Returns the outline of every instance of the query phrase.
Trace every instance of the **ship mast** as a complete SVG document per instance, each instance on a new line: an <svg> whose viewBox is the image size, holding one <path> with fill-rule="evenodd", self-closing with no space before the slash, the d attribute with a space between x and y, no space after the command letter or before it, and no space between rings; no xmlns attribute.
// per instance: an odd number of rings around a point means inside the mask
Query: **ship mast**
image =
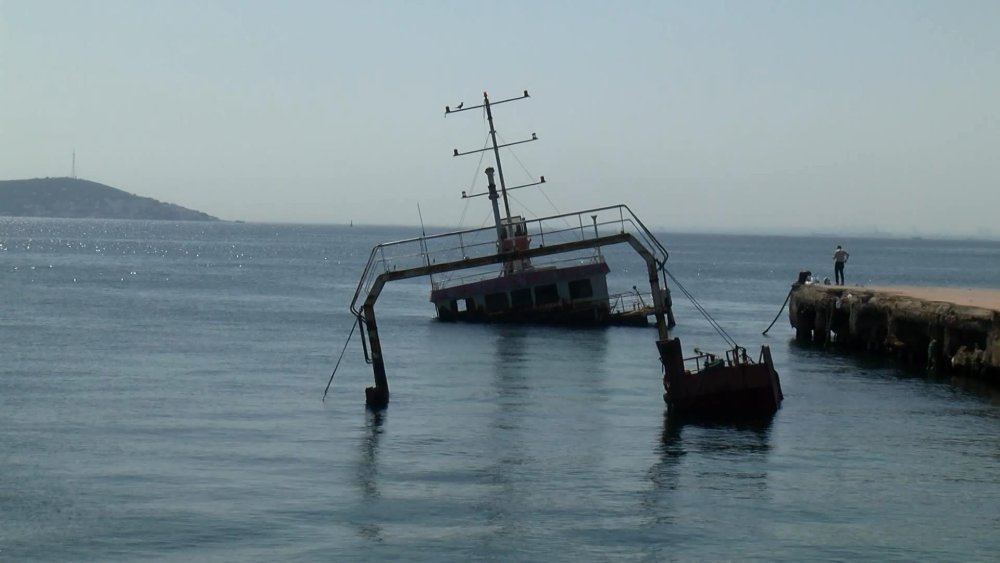
<svg viewBox="0 0 1000 563"><path fill-rule="evenodd" d="M544 175L540 177L540 181L513 187L508 190L503 173L499 149L538 140L537 135L533 133L529 139L498 145L491 107L503 103L525 99L529 97L528 91L524 90L523 95L494 102L490 102L487 91L483 93L483 103L476 106L464 107L461 103L455 110L446 105L445 115L484 107L489 125L492 147L462 152L455 148L453 156L462 156L484 152L492 150L495 160L496 172L500 185L500 193L502 197L508 225L512 222L512 218L507 193L516 189L537 185L545 183ZM492 170L488 168L487 173L489 177L489 191L469 195L462 191L462 197L467 198L488 195L496 207L496 192L492 177ZM498 210L494 213L499 241L505 238L501 220Z"/></svg>
<svg viewBox="0 0 1000 563"><path fill-rule="evenodd" d="M506 214L509 224L511 219L511 214L501 162L497 140L490 103L487 92L484 91L483 95L484 101L483 105L485 109L490 128L490 132L500 186ZM524 97L528 96L527 91L524 91Z"/></svg>

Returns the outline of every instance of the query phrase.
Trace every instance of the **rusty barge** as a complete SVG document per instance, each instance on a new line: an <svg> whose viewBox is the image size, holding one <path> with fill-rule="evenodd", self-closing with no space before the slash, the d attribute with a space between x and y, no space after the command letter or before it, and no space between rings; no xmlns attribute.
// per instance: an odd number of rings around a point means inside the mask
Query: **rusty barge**
<svg viewBox="0 0 1000 563"><path fill-rule="evenodd" d="M735 344L722 357L696 349L694 356L684 358L680 340L674 338L657 341L664 373L663 377L664 397L672 416L712 419L750 419L767 417L779 409L784 397L781 388L779 376L774 367L769 347L763 345L756 361L749 356L746 349Z"/></svg>

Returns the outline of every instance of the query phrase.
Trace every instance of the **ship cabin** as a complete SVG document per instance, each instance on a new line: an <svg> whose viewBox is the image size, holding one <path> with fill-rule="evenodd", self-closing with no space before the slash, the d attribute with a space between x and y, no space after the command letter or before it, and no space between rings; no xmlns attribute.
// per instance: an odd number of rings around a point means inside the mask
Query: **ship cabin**
<svg viewBox="0 0 1000 563"><path fill-rule="evenodd" d="M577 260L570 264L532 265L529 258L518 257L518 252L529 248L530 242L524 218L520 215L501 220L501 237L497 245L500 251L511 255L510 259L503 262L500 274L451 285L435 284L429 300L435 305L438 318L444 321L569 323L577 324L606 323L611 312L606 275L611 271L600 254Z"/></svg>

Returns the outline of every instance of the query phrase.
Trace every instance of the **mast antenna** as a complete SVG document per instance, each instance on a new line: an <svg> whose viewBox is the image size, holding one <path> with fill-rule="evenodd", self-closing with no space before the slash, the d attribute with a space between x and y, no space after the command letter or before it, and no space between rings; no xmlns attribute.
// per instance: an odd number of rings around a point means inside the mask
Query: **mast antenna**
<svg viewBox="0 0 1000 563"><path fill-rule="evenodd" d="M461 156L479 153L492 150L494 154L497 175L500 183L500 189L508 222L511 220L511 215L506 186L499 151L498 149L537 140L537 135L533 133L530 138L500 145L497 142L497 135L494 125L491 107L506 102L521 100L529 97L528 91L524 90L523 95L494 102L490 101L487 92L483 91L483 101L481 105L466 107L461 104L454 109L446 106L445 115L481 108L485 109L490 129L492 147L462 152L455 148L453 156ZM474 197L474 195L467 195L463 193L463 197Z"/></svg>
<svg viewBox="0 0 1000 563"><path fill-rule="evenodd" d="M72 153L71 177L71 178L75 179L77 178L76 174L75 165L75 149Z"/></svg>

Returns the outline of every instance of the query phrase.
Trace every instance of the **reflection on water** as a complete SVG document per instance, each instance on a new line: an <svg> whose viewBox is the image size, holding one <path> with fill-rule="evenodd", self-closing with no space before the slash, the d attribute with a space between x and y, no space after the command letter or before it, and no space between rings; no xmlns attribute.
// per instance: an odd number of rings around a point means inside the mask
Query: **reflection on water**
<svg viewBox="0 0 1000 563"><path fill-rule="evenodd" d="M609 373L606 368L609 336L607 328L573 328L544 326L528 327L521 325L495 325L494 385L501 403L509 405L521 401L532 388L549 385L555 386L552 391L568 395L584 390L602 390ZM558 366L558 372L551 371L554 366Z"/></svg>
<svg viewBox="0 0 1000 563"><path fill-rule="evenodd" d="M994 382L981 379L959 376L953 376L947 379L949 383L957 388L988 400L992 406L1000 406L1000 387Z"/></svg>
<svg viewBox="0 0 1000 563"><path fill-rule="evenodd" d="M774 417L773 415L750 420L728 421L715 419L679 418L673 416L668 412L664 412L663 426L659 448L660 455L674 456L683 454L682 434L686 434L689 449L704 452L722 452L743 454L758 453L766 453L770 448L769 439Z"/></svg>
<svg viewBox="0 0 1000 563"><path fill-rule="evenodd" d="M378 487L379 474L378 459L379 440L384 431L385 410L366 409L365 433L360 442L360 453L357 471L357 481L359 490L367 504L376 502L381 496ZM358 534L366 540L382 542L382 528L374 521L369 520L358 523Z"/></svg>
<svg viewBox="0 0 1000 563"><path fill-rule="evenodd" d="M1000 384L987 379L956 374L930 374L921 365L907 366L890 357L870 354L859 355L848 349L833 347L818 347L810 343L803 343L791 339L789 348L792 358L804 362L814 362L826 365L837 365L851 372L852 377L871 379L909 380L925 383L930 386L948 386L987 400L992 406L1000 406Z"/></svg>
<svg viewBox="0 0 1000 563"><path fill-rule="evenodd" d="M361 492L366 499L378 498L380 496L377 486L378 469L377 462L378 441L383 432L384 419L386 415L384 410L366 409L365 434L360 442L361 446L360 462L358 468L358 481Z"/></svg>
<svg viewBox="0 0 1000 563"><path fill-rule="evenodd" d="M505 365L509 363L518 363L523 362L526 358L526 354L525 345L528 338L524 329L516 325L496 325L496 348L497 356L499 360L498 365Z"/></svg>
<svg viewBox="0 0 1000 563"><path fill-rule="evenodd" d="M509 325L497 326L496 353L493 382L497 400L485 438L494 454L484 469L484 480L489 486L484 496L477 507L477 512L484 514L491 531L483 540L488 543L515 536L521 532L520 519L513 515L519 506L524 506L523 488L518 486L519 478L526 463L526 455L523 447L526 404L530 399L531 383L527 367L530 339L521 327Z"/></svg>
<svg viewBox="0 0 1000 563"><path fill-rule="evenodd" d="M509 325L497 326L495 345L496 349L496 360L494 364L494 383L501 405L510 405L520 402L528 388L529 380L526 375L529 338L524 331L515 326Z"/></svg>
<svg viewBox="0 0 1000 563"><path fill-rule="evenodd" d="M686 428L686 439L691 449L705 453L720 453L740 455L756 454L761 456L770 450L770 434L774 416L744 421L728 421L690 419L683 421L675 420L665 414L664 421L663 443L666 448L667 440L677 433L670 427Z"/></svg>
<svg viewBox="0 0 1000 563"><path fill-rule="evenodd" d="M655 447L657 462L648 470L648 477L653 488L643 502L644 507L657 522L672 521L676 516L674 503L673 496L697 496L699 492L727 490L732 491L738 496L759 496L766 492L768 475L766 469L767 457L771 450L771 430L774 416L746 422L726 422L710 420L680 420L665 412L660 437Z"/></svg>
<svg viewBox="0 0 1000 563"><path fill-rule="evenodd" d="M608 395L607 384L611 375L605 367L609 333L604 329L582 330L540 326L496 325L495 332L492 387L494 402L488 408L490 413L482 440L488 461L482 467L481 480L487 486L477 495L475 512L485 517L482 543L490 550L520 550L516 538L530 536L537 522L527 515L536 509L553 510L553 502L539 500L554 494L556 487L541 492L532 485L542 476L604 466L606 452L585 445L592 441L599 442L608 425L601 408ZM566 447L569 442L582 447Z"/></svg>

